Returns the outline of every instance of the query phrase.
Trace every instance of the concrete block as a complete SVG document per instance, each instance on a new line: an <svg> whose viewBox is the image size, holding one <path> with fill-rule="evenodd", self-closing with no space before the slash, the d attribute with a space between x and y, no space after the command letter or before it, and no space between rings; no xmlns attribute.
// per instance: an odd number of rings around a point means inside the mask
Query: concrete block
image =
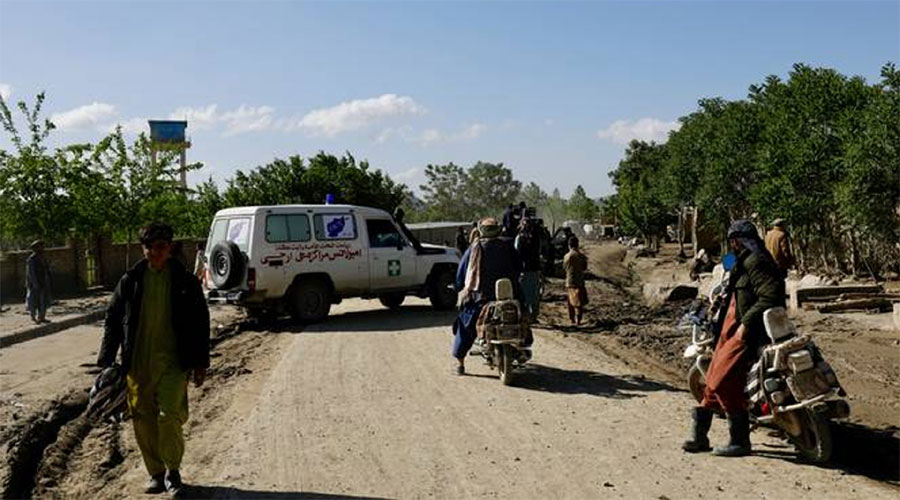
<svg viewBox="0 0 900 500"><path fill-rule="evenodd" d="M800 287L790 290L789 307L792 311L799 309L805 300L811 297L836 297L844 293L881 293L883 289L882 285L872 284L849 284L845 285Z"/></svg>
<svg viewBox="0 0 900 500"><path fill-rule="evenodd" d="M893 322L895 330L900 331L900 303L893 303Z"/></svg>

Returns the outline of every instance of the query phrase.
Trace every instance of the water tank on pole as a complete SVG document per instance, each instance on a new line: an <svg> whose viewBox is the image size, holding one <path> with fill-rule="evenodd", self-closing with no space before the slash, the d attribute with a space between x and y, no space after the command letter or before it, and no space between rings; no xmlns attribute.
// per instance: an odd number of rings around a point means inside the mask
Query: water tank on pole
<svg viewBox="0 0 900 500"><path fill-rule="evenodd" d="M157 120L149 120L151 140L155 143L170 144L180 144L186 142L185 137L185 133L187 126L187 121Z"/></svg>
<svg viewBox="0 0 900 500"><path fill-rule="evenodd" d="M191 144L186 138L187 121L181 120L148 120L152 146L152 160L155 165L156 161L156 150L162 149L176 150L180 152L181 180L182 187L186 189L186 149L190 148Z"/></svg>

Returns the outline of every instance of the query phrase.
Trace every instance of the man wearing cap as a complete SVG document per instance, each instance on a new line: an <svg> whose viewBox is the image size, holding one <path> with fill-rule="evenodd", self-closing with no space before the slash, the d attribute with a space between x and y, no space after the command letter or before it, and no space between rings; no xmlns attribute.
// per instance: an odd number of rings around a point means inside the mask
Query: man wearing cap
<svg viewBox="0 0 900 500"><path fill-rule="evenodd" d="M464 360L476 337L476 322L485 303L496 300L495 284L498 279L506 278L512 281L517 299L521 299L521 292L518 286L519 275L522 267L520 258L514 247L511 239L500 235L503 229L492 216L479 221L478 228L479 237L466 251L461 259L456 278L456 289L460 295L460 312L452 327L455 335L452 354L457 361L455 371L457 375L465 375Z"/></svg>
<svg viewBox="0 0 900 500"><path fill-rule="evenodd" d="M145 489L146 493L179 492L182 487L180 468L184 450L182 427L188 416L187 385L191 377L197 387L203 383L209 363L209 314L199 281L179 260L171 258L173 231L167 224L155 223L141 229L140 239L145 257L123 276L117 286L107 311L104 336L97 363L103 367L112 366L121 347L121 364L126 376L128 407L132 417L136 439L150 479Z"/></svg>
<svg viewBox="0 0 900 500"><path fill-rule="evenodd" d="M772 221L772 228L767 233L765 237L765 247L771 255L783 276L786 277L789 269L794 266L795 260L791 248L790 237L785 227L785 223L784 219L779 218Z"/></svg>
<svg viewBox="0 0 900 500"><path fill-rule="evenodd" d="M33 322L38 323L48 322L45 318L50 301L50 290L51 278L49 266L44 256L44 242L36 239L30 246L32 252L26 260L26 307Z"/></svg>
<svg viewBox="0 0 900 500"><path fill-rule="evenodd" d="M692 410L693 425L690 437L683 445L683 450L692 453L710 451L708 434L714 411L721 410L727 415L730 439L727 445L713 449L713 455L733 457L749 455L751 451L749 436L749 418L744 390L748 365L756 358L759 348L769 341L763 323L763 314L767 309L784 305L785 291L784 280L760 238L754 225L745 219L733 222L727 233L728 245L738 259L731 273L728 285L727 313L720 329L719 338L706 377L706 384L702 404Z"/></svg>

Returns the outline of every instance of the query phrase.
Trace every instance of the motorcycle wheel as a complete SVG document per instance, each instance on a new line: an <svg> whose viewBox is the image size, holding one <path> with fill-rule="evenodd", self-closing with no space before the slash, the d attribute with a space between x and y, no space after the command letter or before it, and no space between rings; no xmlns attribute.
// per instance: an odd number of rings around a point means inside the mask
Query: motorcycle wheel
<svg viewBox="0 0 900 500"><path fill-rule="evenodd" d="M706 385L705 380L705 376L697 366L693 365L688 373L687 380L689 389L692 395L698 403L702 403Z"/></svg>
<svg viewBox="0 0 900 500"><path fill-rule="evenodd" d="M511 386L513 379L513 370L512 365L513 361L513 357L512 347L508 346L502 346L502 348L498 350L499 359L498 360L498 367L500 380L503 385Z"/></svg>
<svg viewBox="0 0 900 500"><path fill-rule="evenodd" d="M788 439L795 447L804 459L814 463L822 463L827 462L831 455L832 449L832 444L829 419L825 416L809 408L793 412L800 424L799 428L800 432L796 435L786 432Z"/></svg>

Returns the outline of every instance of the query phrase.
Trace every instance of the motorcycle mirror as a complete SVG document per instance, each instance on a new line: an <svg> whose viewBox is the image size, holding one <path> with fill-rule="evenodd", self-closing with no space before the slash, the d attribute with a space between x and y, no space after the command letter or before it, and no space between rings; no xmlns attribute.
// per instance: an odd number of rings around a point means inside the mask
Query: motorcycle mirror
<svg viewBox="0 0 900 500"><path fill-rule="evenodd" d="M737 260L737 256L733 253L729 252L723 256L722 263L725 271L731 271L735 267Z"/></svg>

